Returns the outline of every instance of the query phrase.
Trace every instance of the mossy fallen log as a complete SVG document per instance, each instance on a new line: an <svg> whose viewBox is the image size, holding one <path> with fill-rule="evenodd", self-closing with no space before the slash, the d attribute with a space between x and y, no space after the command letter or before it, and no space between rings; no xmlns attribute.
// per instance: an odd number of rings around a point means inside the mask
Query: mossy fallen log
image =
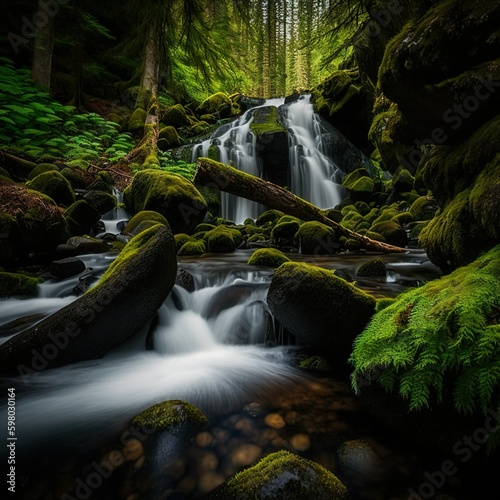
<svg viewBox="0 0 500 500"><path fill-rule="evenodd" d="M324 211L312 204L277 185L208 158L199 158L197 162L197 168L193 182L197 184L204 185L260 203L270 208L279 210L304 220L315 220L335 229L339 234L358 241L362 248L376 252L389 253L404 253L406 249L370 239L353 231L326 217Z"/></svg>

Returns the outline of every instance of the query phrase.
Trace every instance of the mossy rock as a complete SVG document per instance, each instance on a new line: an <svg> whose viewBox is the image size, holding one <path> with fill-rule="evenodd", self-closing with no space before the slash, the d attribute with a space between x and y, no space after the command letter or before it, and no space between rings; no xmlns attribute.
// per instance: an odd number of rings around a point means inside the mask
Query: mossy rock
<svg viewBox="0 0 500 500"><path fill-rule="evenodd" d="M324 374L330 374L335 371L335 367L332 363L325 359L319 356L315 355L309 357L299 363L300 368Z"/></svg>
<svg viewBox="0 0 500 500"><path fill-rule="evenodd" d="M299 222L295 221L290 221L288 222L278 222L273 228L271 232L271 238L274 239L279 246L292 246L294 241L294 237L300 227Z"/></svg>
<svg viewBox="0 0 500 500"><path fill-rule="evenodd" d="M196 241L189 241L183 244L176 255L180 256L192 256L203 255L206 251L206 243L202 240L198 240Z"/></svg>
<svg viewBox="0 0 500 500"><path fill-rule="evenodd" d="M250 125L251 131L258 137L264 134L286 133L286 130L280 122L280 115L278 109L274 106L265 106L267 107L256 108L253 112L253 119Z"/></svg>
<svg viewBox="0 0 500 500"><path fill-rule="evenodd" d="M402 226L410 223L414 220L413 216L411 212L402 212L392 217L392 219L391 220L401 225Z"/></svg>
<svg viewBox="0 0 500 500"><path fill-rule="evenodd" d="M336 243L336 235L334 229L319 222L313 221L303 222L295 236L295 242L302 254L311 255L319 255L330 254L338 250Z"/></svg>
<svg viewBox="0 0 500 500"><path fill-rule="evenodd" d="M331 220L335 222L339 223L342 221L343 217L341 210L335 209L328 209L324 211L325 216Z"/></svg>
<svg viewBox="0 0 500 500"><path fill-rule="evenodd" d="M378 233L383 236L387 243L404 248L408 242L408 238L407 234L400 224L391 220L385 221L374 224L371 228L371 232Z"/></svg>
<svg viewBox="0 0 500 500"><path fill-rule="evenodd" d="M83 199L88 202L102 215L103 215L117 207L117 200L115 196L104 191L97 190L93 190L93 189L86 192Z"/></svg>
<svg viewBox="0 0 500 500"><path fill-rule="evenodd" d="M269 238L263 233L257 233L259 234L255 234L249 237L247 241L250 243L255 243L265 241Z"/></svg>
<svg viewBox="0 0 500 500"><path fill-rule="evenodd" d="M219 93L214 94L209 97L199 105L196 111L199 115L210 114L214 114L222 118L228 118L231 114L231 102L228 96L221 92L217 92Z"/></svg>
<svg viewBox="0 0 500 500"><path fill-rule="evenodd" d="M68 180L58 171L51 171L40 174L30 181L26 182L26 187L44 194L54 200L59 205L67 207L74 203L76 201L76 197L72 187Z"/></svg>
<svg viewBox="0 0 500 500"><path fill-rule="evenodd" d="M171 126L177 128L183 127L189 125L188 117L184 108L181 104L176 104L166 109L164 113L161 118L161 122L168 126Z"/></svg>
<svg viewBox="0 0 500 500"><path fill-rule="evenodd" d="M410 208L410 212L411 212L413 216L415 221L424 221L431 220L435 215L438 209L438 206L436 202L432 197L428 196L422 196L413 202Z"/></svg>
<svg viewBox="0 0 500 500"><path fill-rule="evenodd" d="M248 260L247 264L252 265L265 266L274 268L278 268L282 264L291 260L282 252L276 249L270 248L264 248L255 250Z"/></svg>
<svg viewBox="0 0 500 500"><path fill-rule="evenodd" d="M16 273L0 272L0 298L23 296L36 297L38 294L38 285L44 281L42 278L26 276L27 275Z"/></svg>
<svg viewBox="0 0 500 500"><path fill-rule="evenodd" d="M412 190L414 186L414 178L406 168L400 167L396 171L392 180L392 186L395 191L400 193L407 192Z"/></svg>
<svg viewBox="0 0 500 500"><path fill-rule="evenodd" d="M367 215L371 210L367 203L366 203L362 201L359 201L354 204L354 205L359 214L363 216Z"/></svg>
<svg viewBox="0 0 500 500"><path fill-rule="evenodd" d="M78 224L82 228L82 232L78 233L71 233L74 235L79 235L90 232L91 228L100 220L101 216L100 212L92 205L85 200L82 199L77 201L65 210L64 215L68 218L70 218Z"/></svg>
<svg viewBox="0 0 500 500"><path fill-rule="evenodd" d="M176 248L176 252L178 253L181 247L186 243L191 241L195 241L192 237L184 233L179 233L174 236L175 240Z"/></svg>
<svg viewBox="0 0 500 500"><path fill-rule="evenodd" d="M166 151L173 148L179 147L182 145L182 141L178 134L176 128L172 126L167 126L160 129L158 143L159 150Z"/></svg>
<svg viewBox="0 0 500 500"><path fill-rule="evenodd" d="M128 209L135 213L145 210L151 210L161 213L167 220L174 233L192 233L196 226L203 221L207 210L206 201L192 183L180 175L167 173L163 171L145 170L137 173L131 184L124 192L124 203Z"/></svg>
<svg viewBox="0 0 500 500"><path fill-rule="evenodd" d="M216 228L216 226L212 224L206 223L201 223L195 228L195 232L205 232L210 231Z"/></svg>
<svg viewBox="0 0 500 500"><path fill-rule="evenodd" d="M387 273L386 264L382 259L373 259L362 264L358 269L356 273L357 277L367 277L365 278L381 277L385 278Z"/></svg>
<svg viewBox="0 0 500 500"><path fill-rule="evenodd" d="M273 226L277 223L279 219L285 215L284 213L278 210L274 210L273 209L265 211L264 212L260 214L256 220L256 226L262 226L268 222L271 222Z"/></svg>
<svg viewBox="0 0 500 500"><path fill-rule="evenodd" d="M195 136L200 135L207 133L210 129L210 124L203 120L200 120L191 126L190 129L191 134Z"/></svg>
<svg viewBox="0 0 500 500"><path fill-rule="evenodd" d="M500 403L498 388L500 384L500 373L492 368L500 363L498 304L500 300L500 246L496 246L471 264L460 268L448 275L399 295L396 301L376 314L367 327L356 339L350 361L354 369L352 379L355 390L384 421L392 426L403 426L412 433L417 429L428 433L417 436L430 444L442 444L443 449L449 449L472 428L476 428L473 421L461 422L461 415L476 415L479 423L484 425L484 418L490 408L497 408ZM482 451L498 446L500 435L490 433L490 440ZM390 406L397 407L398 416L384 412ZM460 422L462 426L450 433L449 428ZM427 426L434 426L434 435L429 433Z"/></svg>
<svg viewBox="0 0 500 500"><path fill-rule="evenodd" d="M375 299L328 270L302 263L288 262L280 266L274 274L268 294L267 301L276 319L296 338L298 343L320 349L325 357L342 362L346 361L350 353L355 336L360 333L368 322L375 310Z"/></svg>
<svg viewBox="0 0 500 500"><path fill-rule="evenodd" d="M205 233L204 238L207 247L207 251L211 253L227 253L234 252L239 245L243 240L241 233L237 230L229 228L225 226L217 226L216 228Z"/></svg>
<svg viewBox="0 0 500 500"><path fill-rule="evenodd" d="M83 168L87 168L87 164L85 167L73 166L68 166L62 169L60 172L69 182L73 189L87 189L91 183L91 181ZM72 165L72 162L69 163Z"/></svg>
<svg viewBox="0 0 500 500"><path fill-rule="evenodd" d="M161 214L153 210L142 210L134 215L127 223L123 229L123 233L128 234L136 234L136 230L138 226L142 223L146 221L152 221L156 223L159 223L168 227L169 225L167 219Z"/></svg>
<svg viewBox="0 0 500 500"><path fill-rule="evenodd" d="M136 108L130 117L128 124L128 131L132 133L135 136L142 136L144 133L145 123L147 116L147 112L141 108Z"/></svg>
<svg viewBox="0 0 500 500"><path fill-rule="evenodd" d="M256 499L299 500L310 499L347 500L349 497L347 489L341 481L332 473L318 464L287 451L280 451L269 454L255 465L238 473L208 495L208 500L249 500Z"/></svg>
<svg viewBox="0 0 500 500"><path fill-rule="evenodd" d="M40 163L32 170L28 176L27 180L31 180L33 179L38 175L42 173L53 171L55 171L59 172L59 168L56 165L48 163Z"/></svg>

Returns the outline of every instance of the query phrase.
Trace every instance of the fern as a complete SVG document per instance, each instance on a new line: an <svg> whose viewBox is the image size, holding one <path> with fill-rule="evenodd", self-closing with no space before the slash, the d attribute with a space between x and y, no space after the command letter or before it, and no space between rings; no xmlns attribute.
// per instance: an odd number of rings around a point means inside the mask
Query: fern
<svg viewBox="0 0 500 500"><path fill-rule="evenodd" d="M486 412L490 408L498 406L500 390L500 327L497 314L500 302L500 245L475 262L433 282L400 295L396 301L375 315L366 329L355 341L350 361L354 368L352 376L353 387L358 393L363 386L359 383L365 373L385 367L376 382L388 391L397 390L402 397L406 399L410 410L417 410L430 406L432 396L441 403L445 392L452 392L455 409L461 413Z"/></svg>

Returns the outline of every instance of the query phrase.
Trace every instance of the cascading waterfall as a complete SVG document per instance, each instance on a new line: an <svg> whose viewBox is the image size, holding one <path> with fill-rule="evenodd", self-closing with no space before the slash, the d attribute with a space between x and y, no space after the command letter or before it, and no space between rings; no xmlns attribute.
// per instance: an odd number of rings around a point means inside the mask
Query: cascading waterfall
<svg viewBox="0 0 500 500"><path fill-rule="evenodd" d="M290 134L290 150L289 155L291 191L321 208L331 208L341 201L340 186L334 181L339 171L336 165L325 153L322 141L322 129L319 116L314 111L308 94L290 104L283 105L284 99L269 99L263 104L247 111L237 120L229 125L223 125L208 139L193 147L192 162L201 156L209 156L210 147L217 147L219 161L256 176L262 177L262 166L256 146L256 137L251 130L254 111L259 108L273 106L277 107L283 116L284 123ZM248 217L255 219L265 208L255 203L226 193L222 193L222 217L240 224Z"/></svg>
<svg viewBox="0 0 500 500"><path fill-rule="evenodd" d="M309 95L301 97L284 109L286 125L290 132L290 157L291 191L306 200L323 209L332 208L341 201L340 185L334 181L339 169L335 164L323 151L321 124L318 115L314 112Z"/></svg>

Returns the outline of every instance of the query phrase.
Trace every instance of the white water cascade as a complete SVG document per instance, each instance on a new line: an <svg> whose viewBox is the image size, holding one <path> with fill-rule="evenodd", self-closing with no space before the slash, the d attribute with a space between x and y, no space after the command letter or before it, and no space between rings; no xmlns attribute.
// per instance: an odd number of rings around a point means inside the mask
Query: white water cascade
<svg viewBox="0 0 500 500"><path fill-rule="evenodd" d="M209 415L228 412L258 398L266 397L299 380L298 372L289 364L289 347L264 348L266 327L264 311L269 279L256 272L248 273L245 279L240 278L244 273L233 271L202 284L195 278L198 288L190 293L176 285L159 311L159 321L152 337L152 349L147 350L148 328L138 331L130 341L100 359L76 363L60 368L43 370L27 377L2 382L15 385L18 390L16 429L23 438L18 445L23 454L37 454L46 449L87 447L99 442L129 423L135 415L157 402L175 399L187 400ZM53 296L49 298L9 299L0 302L0 328L14 319L24 317L42 309L50 313L74 300L76 296ZM69 287L79 280L75 277L68 280Z"/></svg>
<svg viewBox="0 0 500 500"><path fill-rule="evenodd" d="M272 106L277 107L289 132L289 155L291 191L321 208L330 208L341 202L340 185L334 181L339 169L325 153L322 142L322 129L319 116L314 112L309 94L290 104L283 105L285 99L270 99L263 104L247 111L236 121L221 127L208 139L193 147L192 162L201 156L209 156L210 147L217 147L219 161L256 176L262 177L262 164L256 144L256 137L251 131L254 109ZM256 203L222 192L222 217L240 224L248 217L255 219L265 208Z"/></svg>
<svg viewBox="0 0 500 500"><path fill-rule="evenodd" d="M305 95L285 108L284 112L286 121L286 125L290 132L290 157L291 191L306 200L323 209L332 208L341 201L340 185L335 182L335 177L338 172L338 168L335 164L324 152L322 140L320 117L314 112L309 95Z"/></svg>

